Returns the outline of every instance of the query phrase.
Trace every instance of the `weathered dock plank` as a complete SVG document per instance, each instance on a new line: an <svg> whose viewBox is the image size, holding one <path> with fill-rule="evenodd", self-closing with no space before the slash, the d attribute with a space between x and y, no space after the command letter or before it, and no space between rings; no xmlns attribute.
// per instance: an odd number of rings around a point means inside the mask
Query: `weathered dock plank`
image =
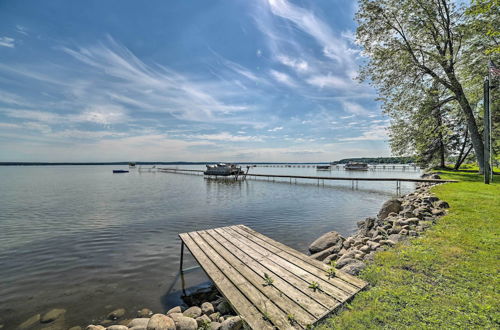
<svg viewBox="0 0 500 330"><path fill-rule="evenodd" d="M366 286L365 282L338 270L333 278L328 277L325 266L315 260L243 225L239 225L179 234L180 238L203 269L239 315L243 317L249 326L254 329L305 329L333 311ZM314 282L319 283L319 288L314 290L308 286ZM265 280L270 277L272 281Z"/></svg>

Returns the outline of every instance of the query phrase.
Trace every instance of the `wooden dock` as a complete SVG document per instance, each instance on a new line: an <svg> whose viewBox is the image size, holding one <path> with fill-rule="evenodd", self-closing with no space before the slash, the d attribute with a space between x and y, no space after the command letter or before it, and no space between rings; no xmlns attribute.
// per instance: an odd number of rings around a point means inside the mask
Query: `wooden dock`
<svg viewBox="0 0 500 330"><path fill-rule="evenodd" d="M315 176L293 175L269 174L255 174L249 173L245 176L249 178L257 178L280 179L289 179L291 184L293 179L297 180L298 179L317 180L318 184L325 181L351 181L356 184L360 181L378 181L395 182L399 187L401 182L430 183L444 183L459 182L455 180L432 179L422 178L403 178L389 177L385 178L371 177L351 177L347 176L343 177L325 176ZM160 168L159 172L184 173L190 173L203 175L203 170L176 168Z"/></svg>
<svg viewBox="0 0 500 330"><path fill-rule="evenodd" d="M185 245L222 294L236 311L252 329L304 329L329 315L365 287L368 283L336 269L334 276L328 276L328 266L243 225L238 225L180 234L183 249Z"/></svg>

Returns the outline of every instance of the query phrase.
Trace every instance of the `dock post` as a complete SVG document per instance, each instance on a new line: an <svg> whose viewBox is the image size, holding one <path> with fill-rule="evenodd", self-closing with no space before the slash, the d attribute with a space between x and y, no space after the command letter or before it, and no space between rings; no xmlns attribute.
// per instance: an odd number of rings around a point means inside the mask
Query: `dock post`
<svg viewBox="0 0 500 330"><path fill-rule="evenodd" d="M185 242L181 241L181 247L180 264L180 270L181 274L183 270L183 263L184 247L184 243Z"/></svg>

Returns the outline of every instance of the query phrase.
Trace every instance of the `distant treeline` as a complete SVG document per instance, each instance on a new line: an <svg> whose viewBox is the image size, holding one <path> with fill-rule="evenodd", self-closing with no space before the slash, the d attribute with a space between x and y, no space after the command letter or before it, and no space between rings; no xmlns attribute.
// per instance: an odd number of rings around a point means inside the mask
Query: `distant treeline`
<svg viewBox="0 0 500 330"><path fill-rule="evenodd" d="M0 162L0 166L58 166L81 165L109 165L120 166L129 165L130 162L126 162L122 161L123 162L49 162ZM337 161L334 163L344 164L352 161L357 162L388 164L406 164L415 162L415 159L411 157L389 157L367 158L350 158ZM196 165L215 164L220 162L194 162L176 161L178 162L131 162L137 164L135 166L148 165ZM226 163L249 164L328 164L328 162L226 162Z"/></svg>
<svg viewBox="0 0 500 330"><path fill-rule="evenodd" d="M351 158L343 159L335 163L344 164L351 162L376 163L377 164L407 164L416 162L414 157L385 157L369 158L363 157L361 158Z"/></svg>

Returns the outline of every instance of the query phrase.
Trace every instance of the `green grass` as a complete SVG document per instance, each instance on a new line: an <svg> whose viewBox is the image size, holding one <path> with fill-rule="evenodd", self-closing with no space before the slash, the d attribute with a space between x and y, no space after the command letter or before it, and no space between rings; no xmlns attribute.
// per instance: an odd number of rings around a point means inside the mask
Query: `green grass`
<svg viewBox="0 0 500 330"><path fill-rule="evenodd" d="M500 249L500 176L495 176L496 183L485 185L481 176L473 173L460 173L449 171L440 171L442 178L459 180L462 182L436 186L432 190L439 198L448 202L451 207L449 213L441 219L421 237L413 240L409 244L397 245L393 250L377 253L374 263L367 267L360 276L369 282L371 287L367 290L358 294L345 310L327 320L317 328L354 329L379 328L390 329L496 329L500 328L500 297L499 293Z"/></svg>

